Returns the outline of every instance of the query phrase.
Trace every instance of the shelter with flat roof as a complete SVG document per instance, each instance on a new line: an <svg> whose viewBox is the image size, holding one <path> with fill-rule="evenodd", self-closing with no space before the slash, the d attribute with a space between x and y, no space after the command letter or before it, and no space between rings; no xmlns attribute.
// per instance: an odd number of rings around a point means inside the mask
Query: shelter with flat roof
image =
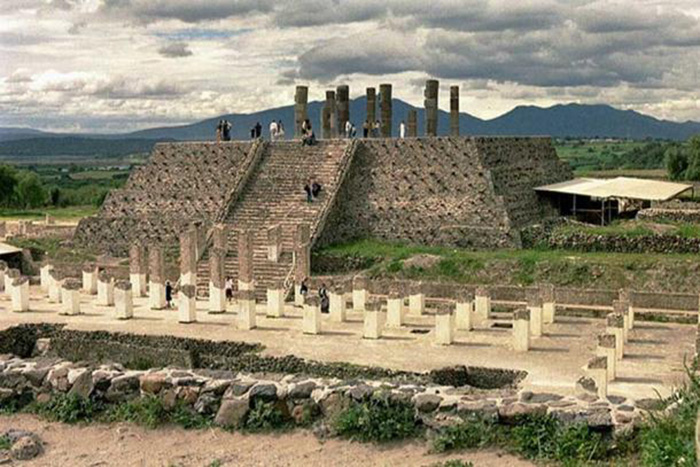
<svg viewBox="0 0 700 467"><path fill-rule="evenodd" d="M533 188L537 193L550 199L562 215L569 215L589 220L594 219L602 224L609 222L615 217L625 212L635 212L640 209L650 206L652 202L668 201L694 189L692 185L672 182L621 177L610 179L579 178Z"/></svg>

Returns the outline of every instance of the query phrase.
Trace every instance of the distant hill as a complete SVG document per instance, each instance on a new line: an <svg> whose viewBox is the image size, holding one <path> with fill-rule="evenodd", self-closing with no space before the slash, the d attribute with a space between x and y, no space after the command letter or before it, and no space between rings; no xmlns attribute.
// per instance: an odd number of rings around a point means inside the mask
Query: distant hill
<svg viewBox="0 0 700 467"><path fill-rule="evenodd" d="M690 122L680 123L657 119L634 111L624 111L605 105L566 104L545 108L530 106L520 106L503 115L491 120L483 120L466 113L460 115L460 130L463 135L544 135L556 137L651 139L684 140L695 134L700 134L700 122ZM89 156L117 156L149 151L157 141L193 141L214 140L216 123L223 118L233 123L233 139L249 139L250 129L259 121L263 126L263 135L268 136L267 128L271 120L282 120L289 138L293 133L293 105L247 114L234 114L224 115L187 125L155 128L123 134L98 135L94 134L78 134L72 135L48 133L30 129L0 128L0 155L17 157L30 156L84 155ZM350 109L351 119L357 126L359 135L366 113L366 99L361 97L351 101ZM398 131L399 122L407 116L408 110L414 107L404 101L393 99L393 119L395 136ZM323 103L316 101L309 104L308 112L318 136L320 136L320 119ZM449 130L449 113L439 111L439 133L445 135ZM419 134L423 134L424 110L417 107Z"/></svg>

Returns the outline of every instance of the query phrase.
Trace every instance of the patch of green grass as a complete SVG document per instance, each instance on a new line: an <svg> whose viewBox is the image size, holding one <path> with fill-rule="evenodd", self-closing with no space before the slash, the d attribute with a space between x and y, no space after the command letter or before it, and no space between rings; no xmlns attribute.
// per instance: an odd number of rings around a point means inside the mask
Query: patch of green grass
<svg viewBox="0 0 700 467"><path fill-rule="evenodd" d="M20 209L6 208L0 208L0 220L28 220L43 221L47 214L60 221L68 222L72 221L76 222L83 218L96 214L98 208L93 205L85 206L74 206L58 208Z"/></svg>
<svg viewBox="0 0 700 467"><path fill-rule="evenodd" d="M93 421L99 414L103 408L101 405L90 399L86 399L76 394L66 394L61 393L53 395L47 402L36 402L28 406L27 410L51 421L56 421L69 424Z"/></svg>
<svg viewBox="0 0 700 467"><path fill-rule="evenodd" d="M11 440L6 436L0 436L0 451L3 450L9 450L12 446Z"/></svg>
<svg viewBox="0 0 700 467"><path fill-rule="evenodd" d="M39 261L47 257L59 262L65 262L82 264L87 261L94 261L96 256L80 249L72 248L63 245L65 240L58 237L43 237L39 238L12 238L6 242L18 248L30 250L32 257L35 261Z"/></svg>
<svg viewBox="0 0 700 467"><path fill-rule="evenodd" d="M392 399L387 397L374 396L366 401L354 403L347 409L339 414L335 422L335 428L339 435L350 439L365 442L375 442L380 443L416 437L421 431L419 421L415 418L414 408L411 403Z"/></svg>
<svg viewBox="0 0 700 467"><path fill-rule="evenodd" d="M435 452L441 453L449 451L465 449L475 449L483 447L493 443L496 430L496 426L493 422L477 417L468 417L465 421L458 425L449 426L440 431L434 439L433 438L431 449Z"/></svg>
<svg viewBox="0 0 700 467"><path fill-rule="evenodd" d="M438 463L432 465L432 467L474 467L473 463L468 461L464 461L459 459L452 459L447 461Z"/></svg>
<svg viewBox="0 0 700 467"><path fill-rule="evenodd" d="M243 426L246 430L257 432L271 431L285 429L289 428L289 419L281 409L280 405L275 402L265 402L261 400L256 400L253 406L248 413Z"/></svg>

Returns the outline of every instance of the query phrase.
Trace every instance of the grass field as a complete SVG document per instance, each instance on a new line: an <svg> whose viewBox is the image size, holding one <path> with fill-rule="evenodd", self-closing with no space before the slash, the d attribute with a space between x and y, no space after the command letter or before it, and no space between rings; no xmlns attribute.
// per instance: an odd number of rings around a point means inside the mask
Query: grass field
<svg viewBox="0 0 700 467"><path fill-rule="evenodd" d="M69 177L74 180L110 180L117 176L124 175L128 175L129 172L125 170L88 170L86 171L78 172L69 174Z"/></svg>
<svg viewBox="0 0 700 467"><path fill-rule="evenodd" d="M98 208L92 205L86 206L73 206L62 208L51 208L29 209L24 210L16 209L0 208L0 220L44 220L47 213L58 221L71 222L76 222L85 217L93 215L97 212Z"/></svg>

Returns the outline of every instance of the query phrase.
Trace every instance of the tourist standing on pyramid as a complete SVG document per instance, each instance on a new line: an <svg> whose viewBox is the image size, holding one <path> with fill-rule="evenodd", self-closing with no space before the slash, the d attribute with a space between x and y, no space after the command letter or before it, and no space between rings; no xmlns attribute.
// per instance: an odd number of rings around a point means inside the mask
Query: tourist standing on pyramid
<svg viewBox="0 0 700 467"><path fill-rule="evenodd" d="M222 138L223 126L223 120L219 120L217 125L216 128L216 139L217 143L220 143Z"/></svg>
<svg viewBox="0 0 700 467"><path fill-rule="evenodd" d="M405 122L403 120L400 122L399 129L399 136L401 139L405 138L406 128Z"/></svg>
<svg viewBox="0 0 700 467"><path fill-rule="evenodd" d="M278 134L278 126L276 121L272 120L272 121L269 125L270 140L273 141L277 140Z"/></svg>
<svg viewBox="0 0 700 467"><path fill-rule="evenodd" d="M231 133L232 125L228 120L224 120L223 123L223 140L226 141L230 141L231 139Z"/></svg>

